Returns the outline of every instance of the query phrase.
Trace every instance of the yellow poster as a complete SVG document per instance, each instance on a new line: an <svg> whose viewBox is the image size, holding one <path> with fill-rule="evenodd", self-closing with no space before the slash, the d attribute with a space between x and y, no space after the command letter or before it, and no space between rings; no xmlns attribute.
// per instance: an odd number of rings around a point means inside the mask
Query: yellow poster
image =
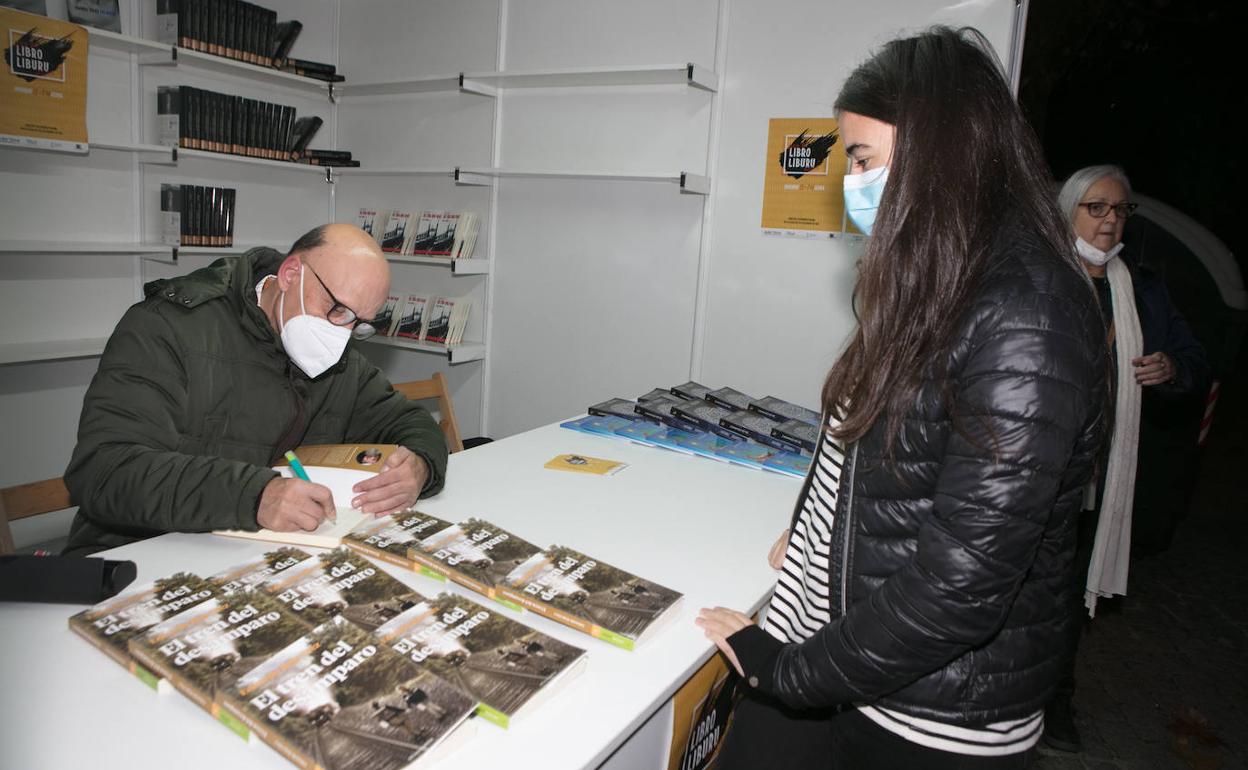
<svg viewBox="0 0 1248 770"><path fill-rule="evenodd" d="M844 231L844 215L842 180L846 170L845 150L840 146L838 125L834 118L774 118L769 121L761 226L765 234L807 238L826 238Z"/></svg>
<svg viewBox="0 0 1248 770"><path fill-rule="evenodd" d="M718 754L732 713L734 690L725 659L719 654L715 654L673 696L672 739L669 752L668 770L704 770L710 767Z"/></svg>
<svg viewBox="0 0 1248 770"><path fill-rule="evenodd" d="M0 82L0 144L78 152L87 152L86 101L87 93L88 33L83 27L66 22L0 7L0 32L3 36L4 67Z"/></svg>

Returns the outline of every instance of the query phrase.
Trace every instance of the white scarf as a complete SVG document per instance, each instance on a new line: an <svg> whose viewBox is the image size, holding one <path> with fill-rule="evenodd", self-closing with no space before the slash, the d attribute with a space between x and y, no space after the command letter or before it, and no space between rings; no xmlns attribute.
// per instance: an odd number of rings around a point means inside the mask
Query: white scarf
<svg viewBox="0 0 1248 770"><path fill-rule="evenodd" d="M1131 525L1138 446L1142 387L1135 379L1132 359L1143 354L1143 343L1130 272L1121 259L1112 258L1105 264L1111 293L1115 334L1117 378L1113 428L1094 546L1085 591L1085 604L1094 618L1097 598L1126 594L1130 549Z"/></svg>

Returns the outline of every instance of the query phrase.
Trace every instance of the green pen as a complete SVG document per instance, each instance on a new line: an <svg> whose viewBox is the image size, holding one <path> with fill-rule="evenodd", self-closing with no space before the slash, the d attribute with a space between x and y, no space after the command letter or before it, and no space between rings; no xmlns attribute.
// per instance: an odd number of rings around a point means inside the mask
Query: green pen
<svg viewBox="0 0 1248 770"><path fill-rule="evenodd" d="M285 456L297 478L305 481L312 482L301 462L293 451L286 451ZM336 513L332 513L327 517L336 523Z"/></svg>
<svg viewBox="0 0 1248 770"><path fill-rule="evenodd" d="M297 478L310 482L311 480L299 459L293 451L286 451L285 456Z"/></svg>

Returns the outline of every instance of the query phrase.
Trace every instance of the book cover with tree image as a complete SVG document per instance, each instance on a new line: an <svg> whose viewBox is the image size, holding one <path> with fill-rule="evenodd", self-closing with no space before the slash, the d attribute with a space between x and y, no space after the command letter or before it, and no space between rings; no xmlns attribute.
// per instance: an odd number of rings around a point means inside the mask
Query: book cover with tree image
<svg viewBox="0 0 1248 770"><path fill-rule="evenodd" d="M260 588L291 609L308 625L317 626L339 615L366 630L371 631L408 608L424 600L423 596L348 548L340 548L320 554L291 567L262 584Z"/></svg>
<svg viewBox="0 0 1248 770"><path fill-rule="evenodd" d="M159 685L159 676L136 662L129 653L128 642L166 619L213 597L217 591L209 582L191 573L181 572L134 588L70 617L69 627L154 689Z"/></svg>
<svg viewBox="0 0 1248 770"><path fill-rule="evenodd" d="M539 547L483 519L471 518L423 539L409 550L412 559L488 598L498 599L495 589L514 568L541 551Z"/></svg>
<svg viewBox="0 0 1248 770"><path fill-rule="evenodd" d="M129 641L129 650L136 660L165 678L177 689L202 708L215 715L214 701L217 691L228 689L239 677L311 630L292 610L268 595L254 591L234 591L208 600L168 619Z"/></svg>
<svg viewBox="0 0 1248 770"><path fill-rule="evenodd" d="M339 617L310 631L237 680L233 687L219 693L219 719L236 730L252 732L302 769L329 768L336 770L393 770L434 760L458 741L447 739L467 737L462 724L477 705L472 697L390 649L362 629Z"/></svg>
<svg viewBox="0 0 1248 770"><path fill-rule="evenodd" d="M528 609L615 645L630 650L655 631L662 621L670 617L684 595L678 592L592 558L566 547L556 545L536 554L513 570L499 590L500 594Z"/></svg>
<svg viewBox="0 0 1248 770"><path fill-rule="evenodd" d="M454 525L436 517L416 511L408 511L383 517L364 519L357 527L342 538L343 544L368 556L416 571L439 580L446 580L443 572L433 570L410 558L409 550L421 540L430 537Z"/></svg>
<svg viewBox="0 0 1248 770"><path fill-rule="evenodd" d="M376 630L373 634L394 651L429 669L479 700L477 714L505 728L532 711L584 668L586 651L528 627L488 607L456 594L443 593L431 601L414 606Z"/></svg>
<svg viewBox="0 0 1248 770"><path fill-rule="evenodd" d="M283 547L262 553L247 561L240 563L209 577L208 582L219 588L224 595L247 590L264 582L273 576L311 557L309 553L293 547Z"/></svg>

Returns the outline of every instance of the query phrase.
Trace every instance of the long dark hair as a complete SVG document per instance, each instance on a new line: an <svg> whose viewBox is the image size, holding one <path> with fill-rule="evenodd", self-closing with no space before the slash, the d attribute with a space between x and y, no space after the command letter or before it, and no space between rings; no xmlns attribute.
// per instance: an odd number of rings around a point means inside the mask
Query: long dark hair
<svg viewBox="0 0 1248 770"><path fill-rule="evenodd" d="M1055 204L1051 177L1035 136L1010 93L999 63L984 36L971 28L957 30L937 26L917 36L892 41L850 74L835 103L836 113L853 112L891 124L897 129L888 178L853 295L859 325L825 381L822 397L824 410L842 415L842 423L830 433L846 442L860 439L881 417L887 420L887 446L890 454L903 417L911 405L922 376L944 377L941 367L965 308L981 282L995 241L1014 222L1049 244L1056 259L1088 281L1071 246L1068 227Z"/></svg>

